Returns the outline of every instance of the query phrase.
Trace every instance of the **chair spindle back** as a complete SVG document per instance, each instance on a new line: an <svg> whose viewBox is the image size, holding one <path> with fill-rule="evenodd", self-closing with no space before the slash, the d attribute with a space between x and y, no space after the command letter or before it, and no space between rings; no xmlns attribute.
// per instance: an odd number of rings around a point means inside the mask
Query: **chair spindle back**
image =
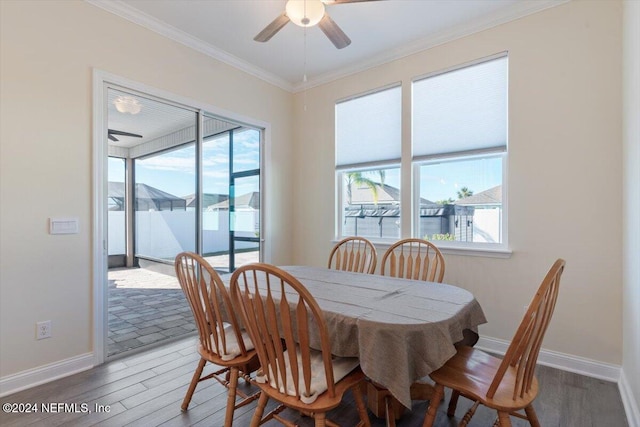
<svg viewBox="0 0 640 427"><path fill-rule="evenodd" d="M544 336L555 308L561 278L565 265L565 260L558 259L553 265L543 280L524 317L487 392L487 397L492 398L495 394L505 373L509 366L516 367L517 373L513 393L513 399L524 396L531 388L538 356Z"/></svg>
<svg viewBox="0 0 640 427"><path fill-rule="evenodd" d="M191 308L198 331L201 348L208 352L222 357L229 354L225 326L230 325L234 332L241 355L245 356L247 352L242 336L241 327L233 308L229 294L219 276L206 260L199 255L191 252L183 252L176 257L175 264L175 269L180 285Z"/></svg>
<svg viewBox="0 0 640 427"><path fill-rule="evenodd" d="M302 400L312 394L311 385L312 370L310 345L312 338L319 340L329 396L335 396L335 388L331 355L331 345L322 312L314 298L300 282L288 273L272 265L259 263L244 265L236 270L231 279L231 292L234 302L241 312L243 320L255 346L266 381L279 390L295 390L295 395Z"/></svg>
<svg viewBox="0 0 640 427"><path fill-rule="evenodd" d="M329 257L328 268L338 270L365 273L374 274L377 262L377 253L373 244L368 240L361 237L354 236L345 238L336 244L332 250Z"/></svg>
<svg viewBox="0 0 640 427"><path fill-rule="evenodd" d="M394 277L435 282L441 283L444 277L445 267L444 257L438 248L434 245L426 240L414 238L400 240L389 247L382 259L381 274Z"/></svg>

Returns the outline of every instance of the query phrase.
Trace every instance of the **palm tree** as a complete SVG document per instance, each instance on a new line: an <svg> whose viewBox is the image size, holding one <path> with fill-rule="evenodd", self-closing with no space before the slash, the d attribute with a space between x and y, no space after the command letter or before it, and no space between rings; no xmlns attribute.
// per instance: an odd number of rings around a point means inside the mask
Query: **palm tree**
<svg viewBox="0 0 640 427"><path fill-rule="evenodd" d="M472 196L473 195L473 191L468 189L467 187L462 187L457 193L458 199L461 199Z"/></svg>
<svg viewBox="0 0 640 427"><path fill-rule="evenodd" d="M348 204L352 204L352 185L354 184L359 186L364 185L370 188L373 194L374 202L377 205L378 197L378 191L377 187L379 184L372 180L364 176L362 172L347 172L347 188Z"/></svg>
<svg viewBox="0 0 640 427"><path fill-rule="evenodd" d="M381 169L377 171L379 175L380 179L380 187L384 189L386 174L386 170L382 169Z"/></svg>

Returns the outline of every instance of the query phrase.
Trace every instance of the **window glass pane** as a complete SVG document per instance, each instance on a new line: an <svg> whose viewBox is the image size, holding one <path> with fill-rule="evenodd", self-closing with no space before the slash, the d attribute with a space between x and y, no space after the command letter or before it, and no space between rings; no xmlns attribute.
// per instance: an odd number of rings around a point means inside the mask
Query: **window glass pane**
<svg viewBox="0 0 640 427"><path fill-rule="evenodd" d="M235 173L250 170L255 170L260 168L260 131L253 129L238 129L233 131L233 172Z"/></svg>
<svg viewBox="0 0 640 427"><path fill-rule="evenodd" d="M194 143L189 143L178 148L141 159L135 159L134 169L136 182L134 199L136 224L135 233L136 256L142 256L156 259L173 260L177 254L183 251L196 251L195 210L187 210L187 200L195 191L195 170L196 164Z"/></svg>
<svg viewBox="0 0 640 427"><path fill-rule="evenodd" d="M507 134L507 57L496 59L426 78L413 84L413 157L506 146Z"/></svg>
<svg viewBox="0 0 640 427"><path fill-rule="evenodd" d="M234 247L235 251L234 260L234 266L238 267L245 264L253 262L259 262L259 258L260 218L260 175L254 175L234 179L234 197L232 201L233 207L233 212L230 212L231 218L230 225L234 238Z"/></svg>
<svg viewBox="0 0 640 427"><path fill-rule="evenodd" d="M419 237L429 240L446 240L479 243L502 243L502 171L503 155L497 155L423 164L419 166L420 180Z"/></svg>
<svg viewBox="0 0 640 427"><path fill-rule="evenodd" d="M108 160L108 255L122 255L126 254L126 229L125 202L126 204L125 191L126 174L125 159L121 158L109 157Z"/></svg>
<svg viewBox="0 0 640 427"><path fill-rule="evenodd" d="M363 171L359 170L345 171L341 173L343 187L342 236L360 236L370 238L385 238L396 239L400 237L400 171L399 167Z"/></svg>
<svg viewBox="0 0 640 427"><path fill-rule="evenodd" d="M349 165L388 160L399 160L401 151L400 145L401 131L401 87L399 86L339 103L336 106L336 165Z"/></svg>
<svg viewBox="0 0 640 427"><path fill-rule="evenodd" d="M230 151L229 132L225 132L211 137L205 138L202 147L202 186L203 190L202 201L202 235L203 255L214 268L228 270L229 258L229 217L228 206L230 178L230 170L229 155Z"/></svg>

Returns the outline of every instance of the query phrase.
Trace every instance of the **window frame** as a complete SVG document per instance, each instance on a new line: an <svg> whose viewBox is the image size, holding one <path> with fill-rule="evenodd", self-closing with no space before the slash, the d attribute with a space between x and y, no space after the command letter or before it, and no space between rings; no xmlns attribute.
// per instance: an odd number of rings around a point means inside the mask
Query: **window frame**
<svg viewBox="0 0 640 427"><path fill-rule="evenodd" d="M488 157L493 157L494 154L502 157L502 206L501 233L502 239L499 243L448 241L433 241L444 253L463 255L475 255L505 258L510 256L508 233L508 169L509 135L509 59L508 52L501 52L496 54L480 58L440 70L434 71L411 79L410 119L411 123L411 154L412 197L411 216L412 220L411 235L420 237L420 169L422 165L437 161L462 161L468 159ZM414 114L414 85L420 81L496 60L506 57L507 63L507 79L506 83L507 101L506 133L504 145L463 151L442 152L428 155L413 155L414 140L414 130L413 126Z"/></svg>
<svg viewBox="0 0 640 427"><path fill-rule="evenodd" d="M443 69L416 76L408 80L376 88L336 100L334 104L334 112L337 118L335 107L340 103L372 94L399 86L401 90L401 133L399 142L401 155L400 159L355 163L338 165L337 160L338 143L337 132L337 119L334 126L336 160L334 164L335 168L335 213L334 242L344 237L343 231L345 192L343 174L346 172L393 168L400 168L400 194L404 196L398 201L400 208L400 238L420 236L420 169L422 165L437 161L462 161L467 159L499 156L502 162L502 198L500 231L502 239L499 243L448 241L433 241L444 254L504 258L509 258L512 253L509 245L508 184L509 142L509 56L507 51L499 53L476 59ZM414 113L414 100L413 85L422 80L498 59L507 58L506 80L506 132L504 145L454 152L445 152L413 156L414 131L413 127ZM380 250L384 250L395 240L388 238L370 238ZM407 214L411 224L403 224L402 218L407 219Z"/></svg>
<svg viewBox="0 0 640 427"><path fill-rule="evenodd" d="M413 226L411 231L413 236L421 236L420 223L420 188L420 168L425 165L442 161L451 162L495 157L501 158L502 168L502 191L501 222L500 226L502 239L500 243L450 241L432 241L444 253L468 255L476 255L500 257L508 257L511 253L508 244L508 211L507 188L508 158L508 149L501 150L497 149L479 150L475 152L453 153L428 157L422 157L412 161L412 173L413 185L412 200L413 204L412 209Z"/></svg>
<svg viewBox="0 0 640 427"><path fill-rule="evenodd" d="M350 235L343 234L344 228L344 202L345 204L344 196L346 189L344 185L344 174L351 172L367 172L382 169L398 169L401 176L402 171L401 164L397 159L387 161L371 163L364 163L359 167L356 165L348 165L336 167L335 172L336 186L337 191L336 198L336 215L335 240L336 242ZM386 238L367 236L362 236L373 242L380 243L391 243L402 237L401 214L403 208L402 203L402 197L397 203L400 208L400 235L396 238ZM403 187L401 181L399 191Z"/></svg>
<svg viewBox="0 0 640 427"><path fill-rule="evenodd" d="M344 195L345 191L343 174L348 172L369 171L380 169L388 169L397 168L400 172L400 190L403 184L402 179L402 135L403 117L402 113L403 103L403 86L401 81L392 83L336 100L334 104L334 116L335 120L334 129L334 167L335 179L334 188L336 192L335 197L335 214L334 241L338 241L343 238L349 236L343 235L344 213ZM400 92L400 134L398 140L399 148L398 150L399 156L389 159L338 164L338 114L337 109L339 104L347 102L397 88ZM396 240L396 238L366 238L374 242L390 243ZM402 198L399 199L398 204L401 213L403 208ZM402 235L402 225L400 228L400 238Z"/></svg>

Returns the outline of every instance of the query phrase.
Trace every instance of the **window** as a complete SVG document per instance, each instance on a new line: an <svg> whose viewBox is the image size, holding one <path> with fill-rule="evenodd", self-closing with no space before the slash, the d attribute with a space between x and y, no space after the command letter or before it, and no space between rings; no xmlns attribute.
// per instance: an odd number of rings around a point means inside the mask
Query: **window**
<svg viewBox="0 0 640 427"><path fill-rule="evenodd" d="M401 86L395 86L336 103L336 167L339 207L337 236L361 236L369 238L383 238L396 239L400 237L400 170L399 166L401 151Z"/></svg>
<svg viewBox="0 0 640 427"><path fill-rule="evenodd" d="M507 142L507 56L474 64L414 81L412 89L412 125L413 161L417 190L415 235L431 240L458 242L460 244L506 245L503 202L504 196L504 166L506 162Z"/></svg>

